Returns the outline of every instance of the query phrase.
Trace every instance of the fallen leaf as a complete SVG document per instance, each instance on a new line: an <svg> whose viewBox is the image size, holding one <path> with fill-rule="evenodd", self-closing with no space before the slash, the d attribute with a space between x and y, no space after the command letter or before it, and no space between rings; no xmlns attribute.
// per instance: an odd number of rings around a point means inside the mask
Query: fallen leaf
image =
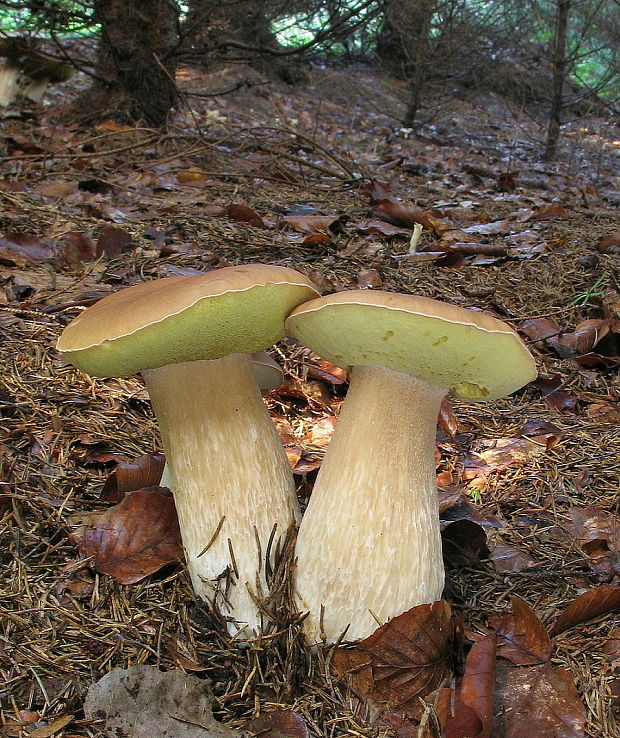
<svg viewBox="0 0 620 738"><path fill-rule="evenodd" d="M256 738L309 738L310 734L305 721L302 716L297 713L290 710L275 710L264 713L253 719L243 726L245 730L249 731Z"/></svg>
<svg viewBox="0 0 620 738"><path fill-rule="evenodd" d="M601 239L597 247L597 249L600 253L604 253L608 252L613 253L620 253L620 231L616 231Z"/></svg>
<svg viewBox="0 0 620 738"><path fill-rule="evenodd" d="M156 666L136 665L126 670L115 668L88 689L84 705L84 712L88 720L103 721L102 732L108 736L130 736L134 738L161 738L168 736L185 738L240 738L240 732L227 727L213 717L212 708L214 698L210 690L208 681L176 670L162 672Z"/></svg>
<svg viewBox="0 0 620 738"><path fill-rule="evenodd" d="M372 220L361 223L357 227L357 231L365 235L382 235L388 237L410 238L412 231L380 220Z"/></svg>
<svg viewBox="0 0 620 738"><path fill-rule="evenodd" d="M545 446L546 450L553 448L561 441L564 435L558 427L547 421L536 419L531 419L522 426L519 431L519 435L530 439Z"/></svg>
<svg viewBox="0 0 620 738"><path fill-rule="evenodd" d="M346 384L348 380L348 375L346 371L326 360L319 359L314 363L310 364L308 368L308 376L328 383L335 386Z"/></svg>
<svg viewBox="0 0 620 738"><path fill-rule="evenodd" d="M462 519L451 522L442 519L440 523L442 528L441 533L444 560L454 565L469 564L473 561L478 561L488 558L489 552L486 533L480 524L470 520Z"/></svg>
<svg viewBox="0 0 620 738"><path fill-rule="evenodd" d="M97 257L97 251L96 246L92 239L81 232L71 231L64 234L62 241L62 252L64 259L70 266L79 267L84 263L94 261Z"/></svg>
<svg viewBox="0 0 620 738"><path fill-rule="evenodd" d="M267 227L261 216L254 210L242 204L231 204L220 210L217 214L218 217L225 217L238 222L244 222L254 227L266 229Z"/></svg>
<svg viewBox="0 0 620 738"><path fill-rule="evenodd" d="M118 502L129 492L148 487L157 486L160 482L165 462L163 454L153 453L143 455L131 461L120 458L115 468L105 480L100 497L101 501Z"/></svg>
<svg viewBox="0 0 620 738"><path fill-rule="evenodd" d="M494 630L498 638L498 655L515 664L523 666L544 663L548 658L552 649L551 639L540 620L528 604L517 596L511 597L512 612L490 619L490 625Z"/></svg>
<svg viewBox="0 0 620 738"><path fill-rule="evenodd" d="M54 251L52 245L36 236L24 233L7 233L4 237L0 237L0 264L21 267L30 262L41 262L50 261L54 255Z"/></svg>
<svg viewBox="0 0 620 738"><path fill-rule="evenodd" d="M551 628L550 635L554 636L578 624L603 614L620 610L620 587L613 587L603 586L588 590L576 599L560 614Z"/></svg>
<svg viewBox="0 0 620 738"><path fill-rule="evenodd" d="M344 221L343 216L333 215L304 215L299 216L284 216L283 221L298 231L307 233L326 232L333 231L336 224L342 225Z"/></svg>
<svg viewBox="0 0 620 738"><path fill-rule="evenodd" d="M491 547L489 558L495 570L500 573L519 572L531 567L536 564L535 560L525 552L521 551L515 547L504 543L497 543Z"/></svg>
<svg viewBox="0 0 620 738"><path fill-rule="evenodd" d="M569 219L569 213L560 203L555 202L551 203L545 204L535 209L531 215L524 220L529 221L543 221L565 219Z"/></svg>
<svg viewBox="0 0 620 738"><path fill-rule="evenodd" d="M130 251L135 248L136 244L132 237L127 231L112 225L105 225L102 229L98 238L96 246L96 252L97 256L105 255L110 258L117 258L123 253Z"/></svg>
<svg viewBox="0 0 620 738"><path fill-rule="evenodd" d="M407 205L389 200L383 200L372 210L373 214L384 220L396 226L413 227L416 223L420 223L424 227L438 234L442 233L454 227L436 217L432 212L413 205Z"/></svg>
<svg viewBox="0 0 620 738"><path fill-rule="evenodd" d="M358 287L361 289L370 288L377 289L381 287L383 283L380 273L375 269L361 269L358 273L357 279Z"/></svg>
<svg viewBox="0 0 620 738"><path fill-rule="evenodd" d="M74 719L74 715L64 715L66 716L59 717L53 720L46 725L35 729L34 731L28 734L30 738L49 738L59 732Z"/></svg>
<svg viewBox="0 0 620 738"><path fill-rule="evenodd" d="M355 692L375 710L397 710L410 717L417 717L423 708L420 698L429 694L440 685L449 669L448 663L449 647L453 632L450 606L445 600L414 607L379 628L370 636L351 648L340 648L335 651L332 660L332 669L337 676L349 680Z"/></svg>
<svg viewBox="0 0 620 738"><path fill-rule="evenodd" d="M44 197L59 199L63 198L77 190L77 182L61 181L46 184L38 187L35 191Z"/></svg>
<svg viewBox="0 0 620 738"><path fill-rule="evenodd" d="M458 421L456 416L450 399L447 396L442 399L439 416L439 424L449 438L453 439L457 436L459 428Z"/></svg>
<svg viewBox="0 0 620 738"><path fill-rule="evenodd" d="M498 688L496 694L497 708L496 733L506 738L585 738L586 710L577 692L572 674L566 669L553 667L547 663L540 667L532 668L498 668Z"/></svg>
<svg viewBox="0 0 620 738"><path fill-rule="evenodd" d="M457 692L453 710L441 721L446 738L490 738L493 726L495 682L496 638L492 633L473 645L467 657L464 674Z"/></svg>
<svg viewBox="0 0 620 738"><path fill-rule="evenodd" d="M88 524L76 533L74 537L83 556L92 558L91 566L97 571L110 575L122 584L132 584L156 571L166 564L181 560L183 555L178 522L172 496L164 488L153 487L135 491L126 495L121 502L103 513L91 515Z"/></svg>
<svg viewBox="0 0 620 738"><path fill-rule="evenodd" d="M76 605L71 600L77 600L84 599L90 596L94 590L94 575L89 571L81 570L66 578L61 579L54 587L54 592L60 604L65 607L73 607Z"/></svg>

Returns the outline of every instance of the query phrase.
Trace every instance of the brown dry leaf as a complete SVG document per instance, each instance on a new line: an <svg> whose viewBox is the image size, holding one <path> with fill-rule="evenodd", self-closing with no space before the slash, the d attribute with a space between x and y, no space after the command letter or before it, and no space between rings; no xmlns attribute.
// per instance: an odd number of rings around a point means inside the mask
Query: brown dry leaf
<svg viewBox="0 0 620 738"><path fill-rule="evenodd" d="M96 246L92 239L82 233L71 231L64 234L62 241L62 252L64 259L69 266L78 267L84 263L94 261L97 257L97 251Z"/></svg>
<svg viewBox="0 0 620 738"><path fill-rule="evenodd" d="M54 256L54 251L50 243L41 239L36 236L24 233L8 233L0 239L0 264L20 267L24 266L30 262L41 262L50 261Z"/></svg>
<svg viewBox="0 0 620 738"><path fill-rule="evenodd" d="M562 375L556 374L550 377L538 376L531 384L536 387L542 392L545 402L555 409L561 412L574 409L578 403L578 398L566 391L560 389L563 383Z"/></svg>
<svg viewBox="0 0 620 738"><path fill-rule="evenodd" d="M558 427L547 421L539 419L531 419L524 424L519 431L519 435L530 439L545 446L546 450L553 448L561 441L564 435Z"/></svg>
<svg viewBox="0 0 620 738"><path fill-rule="evenodd" d="M466 454L464 460L464 470L461 478L467 482L469 488L484 489L488 478L491 474L503 472L510 468L517 468L522 466L531 458L545 453L545 447L526 438L499 438L495 439L480 439L473 444L471 451Z"/></svg>
<svg viewBox="0 0 620 738"><path fill-rule="evenodd" d="M620 411L617 405L606 402L597 402L589 405L586 409L586 414L593 420L598 423L620 424Z"/></svg>
<svg viewBox="0 0 620 738"><path fill-rule="evenodd" d="M552 649L551 640L541 621L528 604L517 596L511 596L512 612L490 619L490 626L494 629L499 640L498 655L515 664L523 666L539 664L547 661Z"/></svg>
<svg viewBox="0 0 620 738"><path fill-rule="evenodd" d="M535 318L526 320L521 324L520 329L528 338L535 342L534 345L540 349L544 348L545 343L548 338L558 336L561 332L560 326L554 321L550 319L542 317L543 318Z"/></svg>
<svg viewBox="0 0 620 738"><path fill-rule="evenodd" d="M440 523L442 529L441 534L444 560L454 565L467 565L474 561L478 561L488 558L489 552L486 533L480 524L468 519L461 519L453 521L446 521L442 519Z"/></svg>
<svg viewBox="0 0 620 738"><path fill-rule="evenodd" d="M526 553L513 546L502 543L496 543L491 549L489 557L495 570L500 573L519 572L535 565L536 561Z"/></svg>
<svg viewBox="0 0 620 738"><path fill-rule="evenodd" d="M284 216L283 220L296 230L300 232L309 233L323 232L324 233L335 230L334 227L337 224L342 225L344 217L336 215L301 215L299 216Z"/></svg>
<svg viewBox="0 0 620 738"><path fill-rule="evenodd" d="M586 710L577 692L572 674L567 669L555 668L548 664L535 668L498 668L498 676L496 733L506 738L585 738Z"/></svg>
<svg viewBox="0 0 620 738"><path fill-rule="evenodd" d="M383 200L372 211L374 215L394 225L404 227L412 227L417 223L439 235L454 228L452 226L436 217L432 212L413 205L407 205L389 200Z"/></svg>
<svg viewBox="0 0 620 738"><path fill-rule="evenodd" d="M117 258L123 253L133 250L136 244L132 237L127 231L112 225L105 225L101 231L96 246L96 252L97 256L105 255L110 258Z"/></svg>
<svg viewBox="0 0 620 738"><path fill-rule="evenodd" d="M611 253L620 253L620 231L616 231L607 236L602 238L597 247L597 250L601 253L605 253L609 251Z"/></svg>
<svg viewBox="0 0 620 738"><path fill-rule="evenodd" d="M58 733L73 720L74 716L72 715L66 715L57 718L48 723L46 726L39 727L29 734L29 738L49 738Z"/></svg>
<svg viewBox="0 0 620 738"><path fill-rule="evenodd" d="M554 636L578 624L603 614L620 610L620 587L603 586L589 590L578 597L560 614L551 628L550 635Z"/></svg>
<svg viewBox="0 0 620 738"><path fill-rule="evenodd" d="M569 218L569 212L560 204L556 202L543 205L535 209L531 215L524 220L528 221L543 221L563 219Z"/></svg>
<svg viewBox="0 0 620 738"><path fill-rule="evenodd" d="M61 199L76 191L78 187L78 183L69 181L60 181L46 184L39 187L35 190L37 193L45 197L56 199Z"/></svg>
<svg viewBox="0 0 620 738"><path fill-rule="evenodd" d="M379 272L375 269L362 269L358 272L357 281L359 288L363 289L367 288L378 289L383 285L383 281Z"/></svg>
<svg viewBox="0 0 620 738"><path fill-rule="evenodd" d="M615 577L620 576L620 518L614 514L603 511L593 507L571 507L569 511L570 520L563 526L575 536L579 545L588 558L588 564L600 581L604 583L611 582Z"/></svg>
<svg viewBox="0 0 620 738"><path fill-rule="evenodd" d="M493 725L495 685L496 637L492 634L486 636L474 645L467 656L464 674L454 702L453 710L443 717L442 727L447 738L490 738Z"/></svg>
<svg viewBox="0 0 620 738"><path fill-rule="evenodd" d="M448 436L453 439L457 436L459 428L457 419L451 402L448 397L444 397L440 407L439 420L439 424L446 434Z"/></svg>
<svg viewBox="0 0 620 738"><path fill-rule="evenodd" d="M509 233L512 229L510 222L507 220L501 220L492 222L476 224L462 229L467 233L481 235L496 235L502 233Z"/></svg>
<svg viewBox="0 0 620 738"><path fill-rule="evenodd" d="M337 649L332 660L332 669L336 676L348 678L355 692L376 710L396 710L410 717L417 717L423 708L420 698L429 694L439 686L449 671L448 659L453 629L450 606L445 600L415 607L388 622L354 647Z"/></svg>
<svg viewBox="0 0 620 738"><path fill-rule="evenodd" d="M157 486L161 479L165 462L164 456L158 453L144 454L131 461L120 458L115 468L106 479L100 495L101 500L109 502L118 502L129 492L143 488Z"/></svg>
<svg viewBox="0 0 620 738"><path fill-rule="evenodd" d="M70 576L59 581L54 588L54 592L60 604L65 607L74 607L72 600L80 600L90 596L94 589L94 575L89 571L83 570L74 573Z"/></svg>
<svg viewBox="0 0 620 738"><path fill-rule="evenodd" d="M255 211L249 207L242 204L230 204L217 213L218 217L224 217L239 222L244 222L254 227L266 229L267 227L261 216Z"/></svg>
<svg viewBox="0 0 620 738"><path fill-rule="evenodd" d="M80 552L84 557L92 557L91 565L95 570L110 575L122 584L132 584L156 571L166 564L179 561L183 556L178 522L172 496L164 488L152 487L131 492L119 503L103 513L91 515L88 525L79 530L75 536Z"/></svg>
<svg viewBox="0 0 620 738"><path fill-rule="evenodd" d="M208 174L202 170L194 169L187 170L183 170L176 173L177 181L181 184L189 184L197 182L202 182L208 179Z"/></svg>
<svg viewBox="0 0 620 738"><path fill-rule="evenodd" d="M257 738L309 738L310 733L303 717L297 713L290 710L275 710L264 713L248 722L243 728Z"/></svg>
<svg viewBox="0 0 620 738"><path fill-rule="evenodd" d="M308 367L308 376L328 383L335 386L338 385L346 384L348 380L348 375L346 371L326 360L320 359Z"/></svg>
<svg viewBox="0 0 620 738"><path fill-rule="evenodd" d="M379 220L373 220L369 221L363 222L357 226L357 231L365 235L382 235L388 237L394 237L409 238L411 234L410 230Z"/></svg>

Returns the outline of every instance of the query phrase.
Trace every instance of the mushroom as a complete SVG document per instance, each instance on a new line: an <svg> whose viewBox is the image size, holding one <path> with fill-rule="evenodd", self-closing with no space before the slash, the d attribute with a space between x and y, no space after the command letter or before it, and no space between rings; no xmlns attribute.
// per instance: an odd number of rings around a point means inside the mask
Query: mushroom
<svg viewBox="0 0 620 738"><path fill-rule="evenodd" d="M434 455L437 419L442 399L448 392L465 400L492 400L513 392L536 377L534 360L518 336L507 324L487 314L416 296L358 289L315 299L296 308L286 321L287 332L330 361L352 372L349 390L300 527L296 546L297 566L296 588L301 609L309 613L304 623L308 640L336 642L345 633L349 640L366 638L381 624L415 606L441 599L444 582Z"/></svg>
<svg viewBox="0 0 620 738"><path fill-rule="evenodd" d="M281 385L283 380L283 374L279 365L266 352L259 352L251 355L253 374L261 394L267 394ZM172 484L169 467L167 463L164 466L159 484L160 486L170 488Z"/></svg>
<svg viewBox="0 0 620 738"><path fill-rule="evenodd" d="M23 75L30 80L23 93L25 97L37 102L41 100L48 84L67 81L74 74L74 68L71 64L54 59L38 49L41 40L22 37L7 37L0 40L0 55L6 57L6 61L0 68L0 105L8 105L13 102L18 92L20 75Z"/></svg>
<svg viewBox="0 0 620 738"><path fill-rule="evenodd" d="M202 275L171 277L133 286L108 296L80 314L65 329L58 342L58 350L79 369L96 376L124 376L142 372L161 433L189 571L196 594L229 616L229 633L245 638L261 631L261 599L267 595L266 564L272 564L278 544L299 516L292 474L281 443L253 375L251 353L267 348L284 336L284 320L293 307L319 294L304 275L286 267L256 264L219 269Z"/></svg>
<svg viewBox="0 0 620 738"><path fill-rule="evenodd" d="M0 56L6 57L5 61L0 67L0 106L6 106L11 104L16 98L19 88L19 81L21 73L21 58L23 53L28 50L28 39L10 38L2 38L0 41Z"/></svg>

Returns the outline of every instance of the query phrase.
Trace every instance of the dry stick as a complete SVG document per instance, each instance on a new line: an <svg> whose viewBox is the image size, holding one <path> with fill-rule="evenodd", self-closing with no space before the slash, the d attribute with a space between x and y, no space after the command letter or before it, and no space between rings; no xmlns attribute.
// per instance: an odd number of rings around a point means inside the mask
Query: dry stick
<svg viewBox="0 0 620 738"><path fill-rule="evenodd" d="M42 158L45 159L49 158L54 159L75 159L83 157L87 155L89 159L103 157L117 154L147 145L160 139L160 135L156 135L136 143L115 149L108 150L100 152L76 153L59 154L55 152L51 157L48 151L40 154L34 154L15 156L11 156L10 160L14 161L19 160L34 160ZM79 143L80 146L86 145Z"/></svg>

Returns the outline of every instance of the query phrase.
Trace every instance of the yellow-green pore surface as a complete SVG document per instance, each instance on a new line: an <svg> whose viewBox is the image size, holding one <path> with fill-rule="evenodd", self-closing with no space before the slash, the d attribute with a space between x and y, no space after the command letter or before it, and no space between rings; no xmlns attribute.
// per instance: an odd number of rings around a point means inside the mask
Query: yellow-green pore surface
<svg viewBox="0 0 620 738"><path fill-rule="evenodd" d="M474 400L496 399L516 390L536 377L535 363L528 350L514 331L506 324L486 314L416 296L365 290L344 292L313 300L298 307L288 318L286 326L289 333L323 357L346 369L358 365L380 365L416 376L428 382L449 388L452 394L463 399Z"/></svg>
<svg viewBox="0 0 620 738"><path fill-rule="evenodd" d="M308 279L294 270L283 267L253 264L241 267L231 267L191 277L172 277L134 286L110 295L82 313L68 325L58 341L57 347L67 360L83 371L96 376L126 376L147 369L174 363L217 358L233 353L251 353L263 350L281 339L284 334L284 320L294 307L318 294Z"/></svg>

